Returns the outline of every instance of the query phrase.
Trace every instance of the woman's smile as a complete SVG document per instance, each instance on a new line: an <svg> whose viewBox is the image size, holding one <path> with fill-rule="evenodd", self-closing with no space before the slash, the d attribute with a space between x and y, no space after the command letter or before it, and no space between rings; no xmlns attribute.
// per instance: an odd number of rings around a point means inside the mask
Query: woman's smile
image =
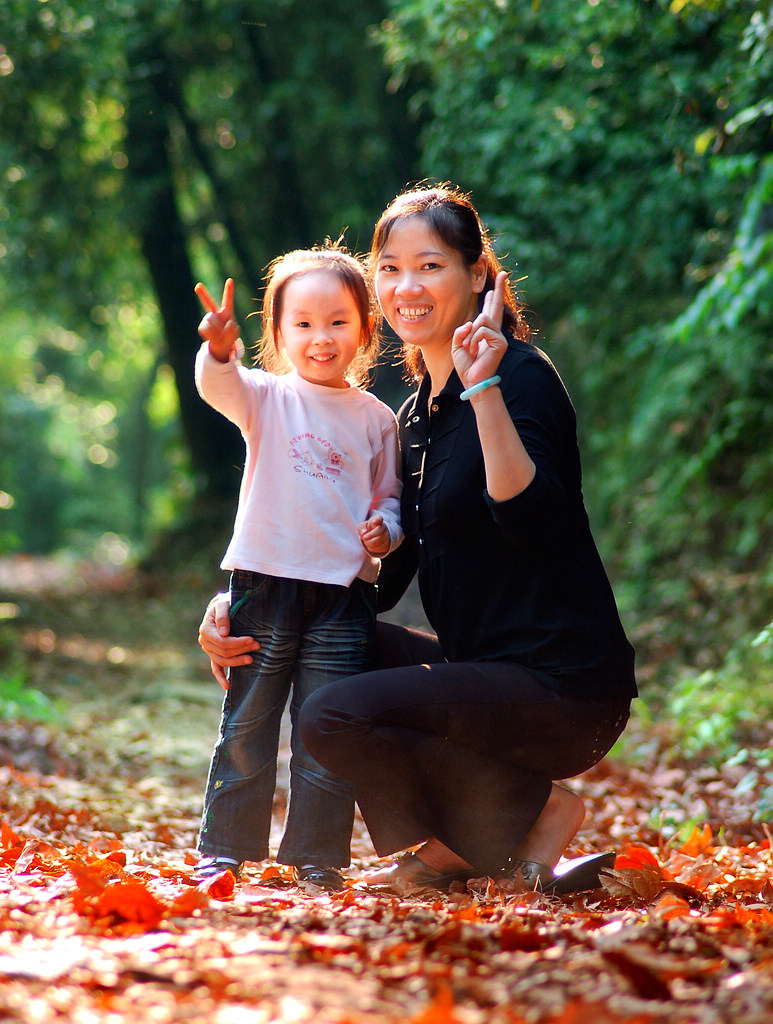
<svg viewBox="0 0 773 1024"><path fill-rule="evenodd" d="M432 311L433 307L431 306L424 306L420 307L398 307L398 312L401 317L408 320L415 320L419 319Z"/></svg>
<svg viewBox="0 0 773 1024"><path fill-rule="evenodd" d="M377 262L375 280L378 298L387 322L403 341L423 348L449 344L456 328L475 317L478 311L478 296L485 283L485 270L467 265L458 251L445 244L421 216L412 216L394 224Z"/></svg>

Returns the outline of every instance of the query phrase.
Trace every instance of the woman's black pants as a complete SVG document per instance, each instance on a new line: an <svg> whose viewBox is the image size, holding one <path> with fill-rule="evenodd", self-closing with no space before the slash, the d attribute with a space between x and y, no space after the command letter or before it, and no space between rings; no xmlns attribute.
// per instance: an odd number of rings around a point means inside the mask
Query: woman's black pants
<svg viewBox="0 0 773 1024"><path fill-rule="evenodd" d="M445 662L433 636L382 622L378 628L376 670L330 683L310 696L301 707L299 723L302 739L312 756L333 773L353 783L358 804L377 853L383 856L435 837L482 873L494 874L503 869L544 808L554 781L578 775L600 761L623 731L629 715L630 699L577 699L550 689L519 665L503 662Z"/></svg>

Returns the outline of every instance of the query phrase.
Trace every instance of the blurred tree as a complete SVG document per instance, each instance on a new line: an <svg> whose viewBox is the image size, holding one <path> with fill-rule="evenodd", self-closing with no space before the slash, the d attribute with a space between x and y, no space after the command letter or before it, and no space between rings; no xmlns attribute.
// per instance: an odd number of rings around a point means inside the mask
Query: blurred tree
<svg viewBox="0 0 773 1024"><path fill-rule="evenodd" d="M423 135L423 167L434 176L455 179L472 190L512 269L516 261L527 300L543 320L542 336L567 379L581 413L589 504L621 595L643 620L667 608L674 627L660 632L663 644L684 647L689 633L692 657L706 637L683 627L687 616L700 621L712 604L712 625L731 637L754 615L766 616L772 608L773 453L770 449L773 203L770 180L773 63L772 12L768 0L558 0L525 4L473 0L395 0L382 36L396 76L421 73L428 85L418 98L428 115ZM754 567L760 572L756 612L735 599L733 587L719 582L723 574L742 573Z"/></svg>
<svg viewBox="0 0 773 1024"><path fill-rule="evenodd" d="M192 386L192 364L200 313L191 285L201 277L216 289L228 273L237 279L241 319L254 307L263 268L277 252L347 230L353 248L366 244L375 211L413 174L415 123L406 113L405 91L390 89L371 31L384 15L381 0L353 4L342 18L340 4L325 0L309 8L296 0L108 0L97 7L88 0L5 0L0 10L0 155L3 194L0 203L0 290L6 307L14 309L12 346L6 333L0 364L15 385L0 383L0 416L36 426L29 442L48 524L33 537L25 512L30 485L8 454L0 454L7 543L42 548L74 540L100 522L134 535L147 505L154 523L194 495L231 495L238 482L242 443L229 424L202 404ZM92 444L85 414L106 402L112 407L110 424ZM189 475L175 441L177 409L194 476ZM69 447L54 443L63 408L70 418ZM179 401L171 401L170 380L174 380ZM246 321L245 340L255 337Z"/></svg>

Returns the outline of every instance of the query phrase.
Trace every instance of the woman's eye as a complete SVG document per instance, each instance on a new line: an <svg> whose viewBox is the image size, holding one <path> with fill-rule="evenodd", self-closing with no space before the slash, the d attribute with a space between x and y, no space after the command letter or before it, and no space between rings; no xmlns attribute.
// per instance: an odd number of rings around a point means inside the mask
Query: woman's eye
<svg viewBox="0 0 773 1024"><path fill-rule="evenodd" d="M379 273L392 273L396 271L396 267L393 265L383 265L378 268Z"/></svg>

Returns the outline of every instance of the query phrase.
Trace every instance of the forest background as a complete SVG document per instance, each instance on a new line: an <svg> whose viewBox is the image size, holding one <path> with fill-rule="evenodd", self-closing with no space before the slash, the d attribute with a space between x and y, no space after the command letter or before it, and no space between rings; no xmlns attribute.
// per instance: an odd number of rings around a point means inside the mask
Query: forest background
<svg viewBox="0 0 773 1024"><path fill-rule="evenodd" d="M192 287L201 278L213 289L233 275L247 341L257 340L257 311L264 266L281 251L345 234L351 249L366 250L377 214L408 181L450 179L472 193L538 326L537 342L558 366L579 412L587 507L639 660L640 720L668 724L668 740L709 759L771 760L759 728L771 719L773 646L773 7L765 0L211 0L3 0L0 4L0 505L0 555L83 559L170 573L186 559L203 556L211 567L212 591L222 582L215 569L231 524L243 453L238 435L197 399L191 378L200 312ZM14 631L2 632L20 612L12 600L2 605L0 687L20 685ZM388 348L373 387L395 409L408 391ZM759 812L773 809L772 786Z"/></svg>

